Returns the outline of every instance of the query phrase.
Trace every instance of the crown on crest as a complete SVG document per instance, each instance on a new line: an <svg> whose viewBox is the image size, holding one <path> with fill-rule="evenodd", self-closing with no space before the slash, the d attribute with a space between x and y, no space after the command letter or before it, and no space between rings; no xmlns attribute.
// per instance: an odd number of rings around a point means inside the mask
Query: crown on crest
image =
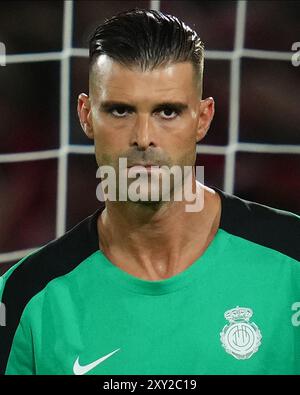
<svg viewBox="0 0 300 395"><path fill-rule="evenodd" d="M237 306L237 307L232 309L225 312L224 317L231 322L238 321L248 321L251 317L253 314L252 310L249 308L241 307Z"/></svg>

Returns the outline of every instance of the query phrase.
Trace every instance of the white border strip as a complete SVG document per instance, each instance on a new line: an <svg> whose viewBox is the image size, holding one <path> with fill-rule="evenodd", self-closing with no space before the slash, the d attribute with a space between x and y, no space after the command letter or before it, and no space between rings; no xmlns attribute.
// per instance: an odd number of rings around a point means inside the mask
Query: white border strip
<svg viewBox="0 0 300 395"><path fill-rule="evenodd" d="M236 152L262 153L287 154L300 154L300 145L283 145L269 144L247 143L239 143L233 144L227 146L223 146L205 145L198 144L196 150L198 154L207 154L226 155Z"/></svg>
<svg viewBox="0 0 300 395"><path fill-rule="evenodd" d="M95 149L94 145L69 145L69 150L68 148L69 153L76 154L93 154L95 153Z"/></svg>
<svg viewBox="0 0 300 395"><path fill-rule="evenodd" d="M198 144L196 148L197 153L225 155L233 150L253 153L257 152L285 154L300 154L300 145L295 145L252 143L240 143L225 146ZM68 154L94 154L95 150L93 145L69 145L61 148L52 150L18 153L0 154L0 163L9 163L31 161L51 159L55 159Z"/></svg>
<svg viewBox="0 0 300 395"><path fill-rule="evenodd" d="M294 52L286 52L252 49L243 49L231 51L211 50L205 50L205 59L226 60L231 60L238 57L242 57L271 60L276 60L291 61ZM6 64L52 61L60 61L65 58L71 57L82 57L88 58L89 54L88 49L82 48L69 48L60 52L51 52L8 55L6 55Z"/></svg>
<svg viewBox="0 0 300 395"><path fill-rule="evenodd" d="M21 259L25 256L40 248L41 247L38 247L34 248L21 250L5 253L1 253L0 256L0 266L2 263L6 263L12 261L17 261Z"/></svg>
<svg viewBox="0 0 300 395"><path fill-rule="evenodd" d="M224 186L224 190L228 193L233 193L234 189L235 163L235 152L233 147L236 147L238 142L239 126L239 112L240 90L240 65L241 59L239 56L231 60L230 75L230 91L229 114L229 148L226 154L225 163ZM244 39L246 16L246 10L247 2L239 0L237 4L237 9L234 49L236 51L241 51L243 47Z"/></svg>
<svg viewBox="0 0 300 395"><path fill-rule="evenodd" d="M70 89L70 55L61 59L60 104L60 152L58 164L57 204L56 213L56 238L64 234L66 229L66 211L67 189L67 167L68 161L67 150L63 148L68 146L69 133ZM72 46L72 35L73 5L73 1L69 0L64 0L63 37L63 51L66 53Z"/></svg>
<svg viewBox="0 0 300 395"><path fill-rule="evenodd" d="M53 150L38 151L32 152L18 153L0 154L0 163L27 161L50 159L57 158L59 155L59 149L55 149Z"/></svg>
<svg viewBox="0 0 300 395"><path fill-rule="evenodd" d="M150 3L150 8L151 10L160 11L160 0L151 0Z"/></svg>

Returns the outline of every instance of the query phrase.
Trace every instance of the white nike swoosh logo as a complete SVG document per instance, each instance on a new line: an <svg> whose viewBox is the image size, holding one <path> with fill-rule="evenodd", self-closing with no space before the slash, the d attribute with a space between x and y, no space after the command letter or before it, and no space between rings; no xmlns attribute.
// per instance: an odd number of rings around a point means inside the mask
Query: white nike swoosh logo
<svg viewBox="0 0 300 395"><path fill-rule="evenodd" d="M83 375L87 373L108 358L121 349L117 349L112 352L91 363L82 367L79 362L79 356L76 360L73 367L73 371L75 375Z"/></svg>

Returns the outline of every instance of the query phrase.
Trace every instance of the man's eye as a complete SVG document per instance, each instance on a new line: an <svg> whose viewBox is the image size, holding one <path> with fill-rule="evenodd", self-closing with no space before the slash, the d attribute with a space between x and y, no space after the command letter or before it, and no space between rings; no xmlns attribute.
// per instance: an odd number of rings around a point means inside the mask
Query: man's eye
<svg viewBox="0 0 300 395"><path fill-rule="evenodd" d="M159 112L160 116L165 119L172 119L176 118L179 114L179 111L176 110L171 108L164 108L166 109L161 109Z"/></svg>
<svg viewBox="0 0 300 395"><path fill-rule="evenodd" d="M129 110L125 107L117 107L110 109L110 111L109 112L115 117L121 118L127 116L129 114Z"/></svg>

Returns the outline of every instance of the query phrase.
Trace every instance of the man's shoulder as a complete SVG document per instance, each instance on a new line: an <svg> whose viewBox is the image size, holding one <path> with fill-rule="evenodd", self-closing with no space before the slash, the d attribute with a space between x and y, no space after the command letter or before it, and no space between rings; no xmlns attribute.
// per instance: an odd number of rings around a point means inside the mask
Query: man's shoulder
<svg viewBox="0 0 300 395"><path fill-rule="evenodd" d="M94 213L82 221L62 236L52 241L24 258L3 275L2 286L4 289L2 299L15 297L15 293L21 293L26 301L43 289L51 280L69 273L79 265L84 260L98 249L97 220L101 208Z"/></svg>
<svg viewBox="0 0 300 395"><path fill-rule="evenodd" d="M222 203L222 209L220 227L230 233L282 253L296 260L300 261L300 245L299 241L300 229L300 216L292 212L276 208L256 202L244 199L235 195L227 193L216 188L213 188L219 193Z"/></svg>
<svg viewBox="0 0 300 395"><path fill-rule="evenodd" d="M0 326L1 337L0 348L0 373L4 372L13 339L26 306L45 289L49 282L61 276L67 275L81 263L98 249L97 219L101 209L99 209L93 214L85 219L61 237L49 243L43 247L24 258L14 266L0 278L0 301L8 312L5 326Z"/></svg>

